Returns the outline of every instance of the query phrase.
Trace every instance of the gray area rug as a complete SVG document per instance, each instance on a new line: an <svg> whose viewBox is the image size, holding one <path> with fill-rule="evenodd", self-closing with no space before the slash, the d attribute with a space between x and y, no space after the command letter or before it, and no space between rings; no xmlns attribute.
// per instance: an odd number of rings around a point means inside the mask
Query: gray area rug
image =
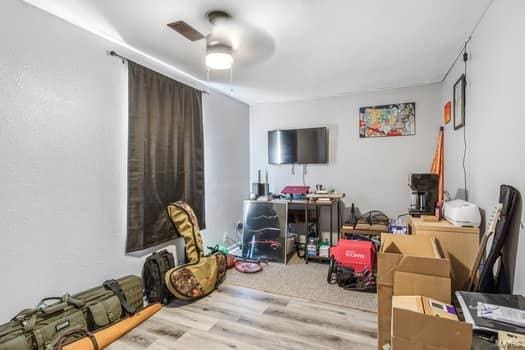
<svg viewBox="0 0 525 350"><path fill-rule="evenodd" d="M375 293L371 293L357 292L345 290L336 285L328 284L326 280L329 265L315 262L304 263L304 260L294 256L287 265L275 263L271 263L267 266L265 266L262 272L251 274L240 273L234 269L228 270L227 277L225 283L283 295L339 305L370 311L377 312L377 298Z"/></svg>

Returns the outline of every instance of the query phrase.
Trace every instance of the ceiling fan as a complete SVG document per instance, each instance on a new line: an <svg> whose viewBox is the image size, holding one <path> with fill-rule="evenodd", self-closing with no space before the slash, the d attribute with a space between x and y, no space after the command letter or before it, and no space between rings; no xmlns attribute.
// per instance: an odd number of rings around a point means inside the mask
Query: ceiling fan
<svg viewBox="0 0 525 350"><path fill-rule="evenodd" d="M216 10L210 11L206 14L209 21L213 26L212 30L208 35L204 35L183 20L176 21L168 24L169 27L191 41L196 41L206 39L206 64L208 68L217 70L230 69L233 63L233 44L231 36L232 34L228 27L231 27L231 16L224 11Z"/></svg>
<svg viewBox="0 0 525 350"><path fill-rule="evenodd" d="M206 17L212 26L211 30L206 36L184 21L179 20L166 25L192 42L206 39L206 65L208 69L219 70L231 69L234 61L234 53L235 55L235 61L241 63L253 63L260 62L268 58L273 54L274 48L274 41L268 33L238 18L233 19L231 15L225 11L221 10L213 10L206 13Z"/></svg>

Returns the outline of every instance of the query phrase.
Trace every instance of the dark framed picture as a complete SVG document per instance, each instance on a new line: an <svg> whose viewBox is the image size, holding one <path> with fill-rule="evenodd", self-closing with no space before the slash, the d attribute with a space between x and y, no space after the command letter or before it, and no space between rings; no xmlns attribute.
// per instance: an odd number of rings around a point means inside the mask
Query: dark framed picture
<svg viewBox="0 0 525 350"><path fill-rule="evenodd" d="M455 82L453 89L453 121L454 129L456 130L465 126L465 114L466 98L465 94L466 90L466 77L463 73L460 78Z"/></svg>

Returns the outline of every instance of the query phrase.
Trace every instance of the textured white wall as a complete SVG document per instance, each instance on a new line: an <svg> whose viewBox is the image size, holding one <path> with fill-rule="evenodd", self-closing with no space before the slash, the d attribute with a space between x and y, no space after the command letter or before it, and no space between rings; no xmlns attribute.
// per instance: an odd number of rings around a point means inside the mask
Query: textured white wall
<svg viewBox="0 0 525 350"><path fill-rule="evenodd" d="M0 221L2 229L1 241L0 269L5 279L0 290L0 320L5 320L23 307L32 307L41 297L50 296L91 286L113 276L140 272L142 260L124 255L126 224L126 132L127 128L126 69L120 62L105 55L103 41L23 3L9 0L3 2L0 17L0 30L4 35L0 73L0 147L3 165L0 169Z"/></svg>
<svg viewBox="0 0 525 350"><path fill-rule="evenodd" d="M525 188L525 139L523 135L523 123L525 114L523 106L523 82L525 78L525 67L522 60L525 55L525 41L523 37L525 30L525 3L521 0L495 0L475 33L469 46L470 61L468 65L467 78L466 136L467 140L467 181L470 194L469 200L488 210L497 202L500 184L506 184L514 186L524 194ZM454 131L452 121L446 128L445 142L446 146L446 182L445 186L453 196L459 187L464 188L462 160L464 146L463 129ZM525 232L521 229L515 276L515 293L525 293L525 240L522 236ZM442 96L442 104L452 99L453 85L465 69L461 60L454 68L443 85ZM515 251L517 243L514 239L510 244Z"/></svg>
<svg viewBox="0 0 525 350"><path fill-rule="evenodd" d="M391 216L407 212L409 203L408 175L413 172L429 172L441 119L440 112L440 83L424 86L361 94L286 103L262 104L251 107L250 122L251 178L255 182L257 169L268 169L270 186L271 191L278 193L286 185L297 185L302 183L301 167L297 165L295 175L291 175L291 165L267 165L267 131L274 129L299 128L322 126L328 126L330 134L330 162L326 165L309 165L306 180L307 185L323 184L347 194L345 201L348 206L353 202L364 212L373 209L381 210ZM358 127L359 121L359 108L365 106L396 103L401 102L416 102L416 136L360 139Z"/></svg>
<svg viewBox="0 0 525 350"><path fill-rule="evenodd" d="M249 197L249 161L250 157L249 140L249 106L219 94L204 95L204 104L205 156L205 165L206 169L205 178L207 228L203 235L208 245L222 244L225 232L231 238L235 238L234 229L235 223L242 220L242 212L243 200Z"/></svg>
<svg viewBox="0 0 525 350"><path fill-rule="evenodd" d="M93 286L108 278L141 271L143 259L125 255L126 214L127 110L127 68L119 60L106 55L105 51L112 47L106 41L17 0L4 0L0 13L0 31L3 37L0 55L0 140L0 218L1 236L0 273L2 277L0 323L11 317L22 308L31 307L42 297L77 291ZM208 183L209 194L222 199L222 205L236 208L239 204L237 199L245 189L227 184L231 181L248 183L247 173L232 177L212 167L222 165L213 162L215 151L220 156L229 152L229 147L249 149L246 137L234 145L221 143L222 136L234 128L248 135L248 108L220 95L213 94L204 99L213 101L212 107L205 110L207 171L215 176L211 179L225 185L214 188ZM222 221L213 216L221 214L209 207L207 215L209 226ZM238 156L239 168L250 166L245 156ZM246 124L241 124L243 112ZM224 123L218 122L224 116Z"/></svg>

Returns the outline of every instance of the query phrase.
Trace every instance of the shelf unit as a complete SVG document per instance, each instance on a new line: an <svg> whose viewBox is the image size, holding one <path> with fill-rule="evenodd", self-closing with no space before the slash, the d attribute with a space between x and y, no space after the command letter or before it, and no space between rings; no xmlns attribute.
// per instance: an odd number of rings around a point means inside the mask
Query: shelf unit
<svg viewBox="0 0 525 350"><path fill-rule="evenodd" d="M317 255L315 256L309 256L307 250L308 238L309 216L310 207L313 207L316 213L316 231L318 242L321 234L320 225L322 210L322 208L329 207L329 235L330 247L334 246L333 242L334 224L333 219L334 209L336 210L337 218L337 230L335 231L339 236L342 222L341 211L341 200L336 198L329 201L315 200L304 200L305 224L305 229L307 233L305 248L305 257L304 255L305 262L307 265L309 260L316 261L327 261L331 258Z"/></svg>

